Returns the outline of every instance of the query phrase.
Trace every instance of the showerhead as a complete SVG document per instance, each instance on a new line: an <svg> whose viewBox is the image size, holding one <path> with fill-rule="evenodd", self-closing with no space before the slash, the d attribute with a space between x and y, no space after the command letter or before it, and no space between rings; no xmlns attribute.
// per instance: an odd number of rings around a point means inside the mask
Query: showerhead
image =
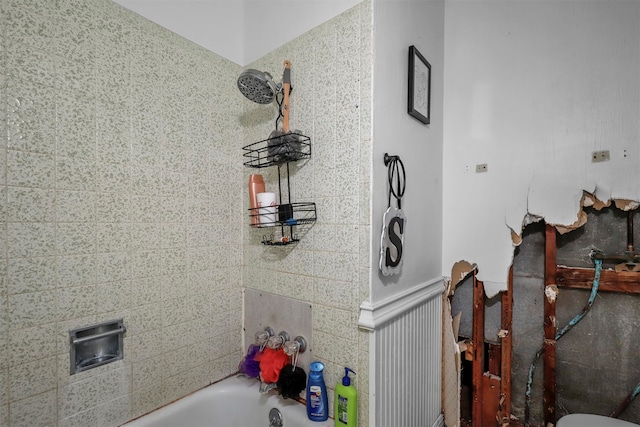
<svg viewBox="0 0 640 427"><path fill-rule="evenodd" d="M272 76L268 73L253 69L247 69L240 74L237 81L237 85L242 94L251 101L261 104L269 104L274 100L279 88L277 84L273 80Z"/></svg>

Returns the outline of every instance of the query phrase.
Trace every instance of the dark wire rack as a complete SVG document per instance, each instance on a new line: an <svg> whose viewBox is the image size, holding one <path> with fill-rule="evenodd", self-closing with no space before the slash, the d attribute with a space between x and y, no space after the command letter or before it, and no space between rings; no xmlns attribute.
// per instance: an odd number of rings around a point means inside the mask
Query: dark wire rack
<svg viewBox="0 0 640 427"><path fill-rule="evenodd" d="M245 159L244 165L248 167L257 168L264 168L283 164L289 162L307 159L311 157L311 143L309 137L295 132L289 132L289 133L268 138L243 147L243 155Z"/></svg>
<svg viewBox="0 0 640 427"><path fill-rule="evenodd" d="M271 228L274 232L263 236L262 243L266 245L282 246L296 243L300 240L295 232L296 226L314 223L317 219L315 202L290 202L291 195L289 162L307 159L311 157L311 147L310 138L298 133L290 132L288 133L272 137L243 147L245 160L244 165L253 168L262 168L276 166L278 171L279 204L275 206L275 212L260 210L266 208L250 208L249 212L252 219L252 227L267 229ZM284 179L281 170L285 165L286 169L287 201L282 201L282 183ZM275 232L279 227L280 237Z"/></svg>

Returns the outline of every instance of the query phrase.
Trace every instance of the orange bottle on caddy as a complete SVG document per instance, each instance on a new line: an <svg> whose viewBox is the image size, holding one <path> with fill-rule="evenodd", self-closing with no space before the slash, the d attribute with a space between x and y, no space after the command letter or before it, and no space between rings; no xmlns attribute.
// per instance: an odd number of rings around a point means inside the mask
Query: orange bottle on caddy
<svg viewBox="0 0 640 427"><path fill-rule="evenodd" d="M251 220L251 226L260 226L260 218L257 210L258 206L257 199L257 194L265 192L265 186L263 176L259 174L251 174L249 178L249 197L251 212L250 210Z"/></svg>

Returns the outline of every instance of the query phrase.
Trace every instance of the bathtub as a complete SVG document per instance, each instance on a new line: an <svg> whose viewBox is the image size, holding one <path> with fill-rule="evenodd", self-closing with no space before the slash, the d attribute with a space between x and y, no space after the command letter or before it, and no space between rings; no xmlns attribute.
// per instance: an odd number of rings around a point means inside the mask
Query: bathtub
<svg viewBox="0 0 640 427"><path fill-rule="evenodd" d="M282 414L284 427L301 427L305 426L328 427L333 426L333 420L329 419L325 422L311 422L307 417L305 405L291 399L284 399L273 390L264 395L259 393L259 380L238 376L234 376L209 386L144 416L123 425L122 427L243 427L269 427L269 413L272 408L277 408Z"/></svg>

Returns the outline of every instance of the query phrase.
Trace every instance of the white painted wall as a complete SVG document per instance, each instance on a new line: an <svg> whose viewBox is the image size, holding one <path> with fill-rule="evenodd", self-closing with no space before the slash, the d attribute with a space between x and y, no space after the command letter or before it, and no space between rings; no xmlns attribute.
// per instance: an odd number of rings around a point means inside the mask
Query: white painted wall
<svg viewBox="0 0 640 427"><path fill-rule="evenodd" d="M194 42L242 66L252 62L278 47L347 10L363 0L114 0L121 5Z"/></svg>
<svg viewBox="0 0 640 427"><path fill-rule="evenodd" d="M477 263L488 294L504 289L513 250L510 228L520 234L525 214L541 215L549 223L570 224L576 221L582 191L595 192L603 201L611 198L640 199L640 24L640 2L619 0L573 1L454 1L447 1L445 28L446 85L444 111L444 214L443 271L448 276L454 263L462 259ZM610 149L611 161L595 164L591 162L591 152ZM479 163L488 163L488 173L476 174L474 166Z"/></svg>
<svg viewBox="0 0 640 427"><path fill-rule="evenodd" d="M236 63L241 65L245 64L244 59L244 2L236 0L113 0L117 3L178 34L187 39Z"/></svg>
<svg viewBox="0 0 640 427"><path fill-rule="evenodd" d="M374 4L374 94L373 120L372 256L374 267L378 264L383 215L387 208L387 169L383 162L384 153L399 155L405 166L407 178L406 192L402 202L402 208L407 217L402 274L384 277L377 268L372 268L371 293L371 302L381 301L416 286L441 277L442 243L442 138L443 132L442 123L444 40L444 0L436 1L376 0ZM431 65L432 78L431 125L425 125L407 114L408 58L408 47L414 44Z"/></svg>

